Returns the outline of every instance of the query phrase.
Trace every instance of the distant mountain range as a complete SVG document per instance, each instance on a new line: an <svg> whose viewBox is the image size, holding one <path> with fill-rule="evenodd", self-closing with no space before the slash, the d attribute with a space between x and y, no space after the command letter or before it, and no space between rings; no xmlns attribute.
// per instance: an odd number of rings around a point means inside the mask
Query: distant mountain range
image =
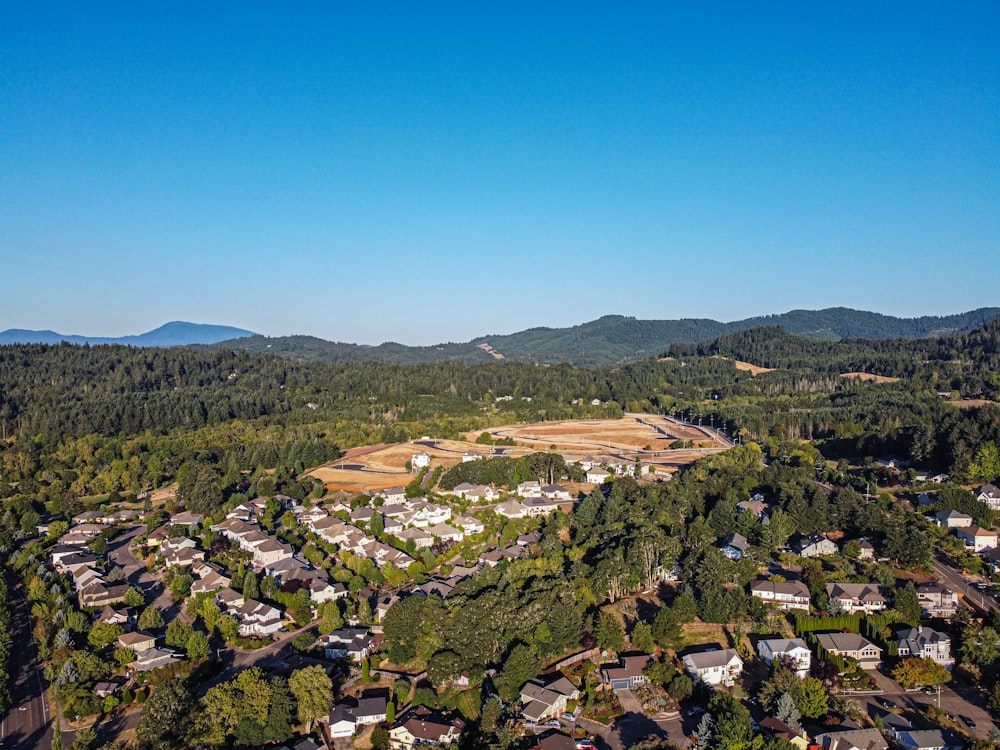
<svg viewBox="0 0 1000 750"><path fill-rule="evenodd" d="M481 362L506 361L552 364L564 362L582 366L608 365L659 355L672 344L705 342L726 334L763 326L779 326L792 333L833 341L846 338L899 339L921 338L971 331L1000 316L1000 308L984 308L950 316L928 316L907 319L845 308L830 308L816 311L801 310L725 323L709 319L641 320L632 317L610 316L569 328L535 328L507 335L483 336L466 343L447 343L434 346L412 347L390 342L375 346L333 342L306 336L274 337L254 336L218 343L213 346L270 353L297 359L313 359L337 363L375 361L399 364L414 364L439 361Z"/></svg>
<svg viewBox="0 0 1000 750"><path fill-rule="evenodd" d="M222 326L172 322L144 334L114 338L64 335L50 331L7 330L0 333L0 344L35 343L121 344L144 347L202 346L273 354L301 360L318 360L336 363L374 361L398 364L415 364L440 361L477 362L513 361L545 364L568 363L583 366L609 365L659 355L675 344L696 344L760 326L779 326L789 332L829 341L847 338L888 339L914 339L971 331L1000 316L1000 308L983 308L955 315L902 318L844 308L830 308L822 310L801 310L725 323L709 319L647 320L611 315L569 328L534 328L511 334L482 336L465 343L444 343L433 346L408 346L391 342L373 346L334 342L310 336L265 337L248 330Z"/></svg>
<svg viewBox="0 0 1000 750"><path fill-rule="evenodd" d="M12 344L35 343L57 344L63 341L74 344L118 344L142 347L169 347L202 344L212 344L226 340L237 340L241 337L254 336L254 332L229 326L212 325L175 321L166 324L146 333L120 337L100 337L77 335L67 335L47 330L43 331L16 329L10 329L0 332L0 344Z"/></svg>

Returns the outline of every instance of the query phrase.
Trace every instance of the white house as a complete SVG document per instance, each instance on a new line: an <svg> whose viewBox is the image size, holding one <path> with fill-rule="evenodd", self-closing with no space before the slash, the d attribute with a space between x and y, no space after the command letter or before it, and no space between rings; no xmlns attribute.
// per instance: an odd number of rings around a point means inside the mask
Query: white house
<svg viewBox="0 0 1000 750"><path fill-rule="evenodd" d="M849 614L858 612L869 614L887 609L887 602L876 584L830 583L827 587L827 593L830 599L838 602L843 612Z"/></svg>
<svg viewBox="0 0 1000 750"><path fill-rule="evenodd" d="M950 650L951 641L950 636L927 627L922 626L914 628L909 628L897 633L898 656L905 657L931 658L936 663L948 666L955 663Z"/></svg>
<svg viewBox="0 0 1000 750"><path fill-rule="evenodd" d="M776 582L761 580L753 583L750 590L751 596L758 598L766 602L775 604L781 609L786 610L799 609L808 611L810 604L810 593L807 586L802 581L786 581Z"/></svg>
<svg viewBox="0 0 1000 750"><path fill-rule="evenodd" d="M933 517L935 524L941 527L950 528L964 528L973 525L973 518L969 515L953 509L947 509L936 512Z"/></svg>
<svg viewBox="0 0 1000 750"><path fill-rule="evenodd" d="M985 503L993 510L1000 510L1000 488L993 484L984 484L976 490L976 496L978 500Z"/></svg>
<svg viewBox="0 0 1000 750"><path fill-rule="evenodd" d="M732 686L741 673L744 665L743 661L735 649L724 649L690 654L682 658L688 674L695 680L700 680L710 685L720 685Z"/></svg>
<svg viewBox="0 0 1000 750"><path fill-rule="evenodd" d="M974 524L964 528L956 528L956 535L964 542L966 549L974 553L978 553L989 548L993 548L997 547L998 536L996 532L991 530L985 529Z"/></svg>
<svg viewBox="0 0 1000 750"><path fill-rule="evenodd" d="M611 476L611 473L605 470L598 468L592 468L586 471L586 482L594 484L602 484L608 481Z"/></svg>
<svg viewBox="0 0 1000 750"><path fill-rule="evenodd" d="M411 465L414 471L430 466L431 458L429 454L421 451L412 455L411 460Z"/></svg>
<svg viewBox="0 0 1000 750"><path fill-rule="evenodd" d="M798 677L803 678L808 675L811 664L811 651L801 637L791 639L771 639L759 641L757 646L759 654L766 664L771 665L772 661L781 657L787 657L795 666L795 671Z"/></svg>
<svg viewBox="0 0 1000 750"><path fill-rule="evenodd" d="M795 552L802 557L812 557L836 554L838 549L835 543L819 534L813 533L798 541L794 547Z"/></svg>

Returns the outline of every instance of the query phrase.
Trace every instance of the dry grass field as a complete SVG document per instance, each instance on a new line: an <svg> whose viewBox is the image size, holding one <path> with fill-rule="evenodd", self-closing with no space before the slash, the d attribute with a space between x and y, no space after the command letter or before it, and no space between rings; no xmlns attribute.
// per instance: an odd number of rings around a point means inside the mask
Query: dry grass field
<svg viewBox="0 0 1000 750"><path fill-rule="evenodd" d="M309 472L330 488L356 491L405 485L415 474L406 470L406 464L416 452L426 452L431 458L431 467L444 466L449 467L460 462L465 452L476 452L488 457L492 449L499 455L518 457L540 451L559 452L570 462L589 457L631 463L638 458L643 464L655 466L658 474L667 474L708 454L717 452L725 447L700 429L657 415L630 415L620 420L572 420L503 426L488 430L495 439L510 438L516 445L491 447L473 442L483 431L468 433L465 441L433 440L353 448L342 459ZM672 451L668 445L677 440L691 441L695 448Z"/></svg>
<svg viewBox="0 0 1000 750"><path fill-rule="evenodd" d="M750 372L753 377L764 373L773 372L775 368L767 368L755 365L751 363L720 356L714 358L732 361L736 369L743 371Z"/></svg>
<svg viewBox="0 0 1000 750"><path fill-rule="evenodd" d="M754 376L774 371L774 368L767 368L754 365L750 363L737 360L733 360L735 367L740 370L749 372Z"/></svg>
<svg viewBox="0 0 1000 750"><path fill-rule="evenodd" d="M841 377L848 378L853 378L865 381L880 383L892 383L899 382L900 378L881 376L863 372L851 372L841 374Z"/></svg>

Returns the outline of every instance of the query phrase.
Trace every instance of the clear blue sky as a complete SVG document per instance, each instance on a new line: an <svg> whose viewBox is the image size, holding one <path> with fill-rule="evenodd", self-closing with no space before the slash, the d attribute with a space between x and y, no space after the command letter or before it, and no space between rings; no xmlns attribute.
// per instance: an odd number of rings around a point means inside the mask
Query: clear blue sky
<svg viewBox="0 0 1000 750"><path fill-rule="evenodd" d="M303 333L340 341L434 343L545 325L572 325L612 312L644 318L710 317L720 319L840 305L906 316L958 312L1000 302L1000 4L993 2L796 2L754 3L328 3L256 6L252 3L3 3L0 13L0 325L94 335L134 334L175 319L236 325L271 335Z"/></svg>

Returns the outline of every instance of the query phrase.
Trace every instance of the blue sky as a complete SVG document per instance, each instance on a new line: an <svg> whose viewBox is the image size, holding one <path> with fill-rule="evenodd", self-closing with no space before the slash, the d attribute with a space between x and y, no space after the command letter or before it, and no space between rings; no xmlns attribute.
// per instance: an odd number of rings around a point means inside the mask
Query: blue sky
<svg viewBox="0 0 1000 750"><path fill-rule="evenodd" d="M612 312L646 318L710 317L721 320L840 305L904 316L958 312L1000 303L1000 45L1000 5L993 3L637 3L629 4L329 3L257 7L253 3L139 4L6 2L0 12L0 325L103 336L137 333L174 319L235 325L272 335L303 333L343 342L428 344L532 327L574 325Z"/></svg>

